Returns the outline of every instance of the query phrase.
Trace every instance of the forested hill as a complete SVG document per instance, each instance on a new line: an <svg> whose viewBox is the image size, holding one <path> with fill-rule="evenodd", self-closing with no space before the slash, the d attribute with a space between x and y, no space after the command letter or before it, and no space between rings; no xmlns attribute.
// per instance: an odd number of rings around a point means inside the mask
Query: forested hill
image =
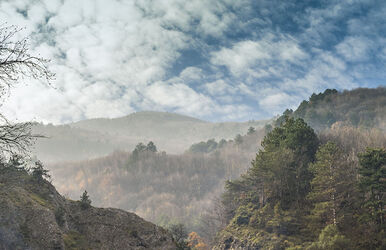
<svg viewBox="0 0 386 250"><path fill-rule="evenodd" d="M309 250L336 249L386 249L385 205L386 201L385 191L386 167L386 134L384 129L386 101L385 88L358 89L341 93L334 90L327 90L323 93L312 95L309 101L304 101L296 111L287 110L276 120L276 125L264 138L251 167L237 180L227 181L226 190L222 197L220 219L227 221L218 235L215 249L305 249ZM317 129L316 132L310 125Z"/></svg>
<svg viewBox="0 0 386 250"><path fill-rule="evenodd" d="M252 167L237 180L227 182L222 202L222 218L227 221L227 226L220 232L216 249L306 249L310 250L333 249L385 249L385 201L386 157L386 135L379 130L369 130L344 126L334 126L318 136L302 119L287 118L283 123L268 133L262 142L262 146L252 163Z"/></svg>
<svg viewBox="0 0 386 250"><path fill-rule="evenodd" d="M133 149L138 142L143 142L154 141L160 150L170 153L181 153L188 149L193 143L213 138L218 140L223 139L231 139L237 134L246 132L250 126L257 128L261 128L265 125L266 121L233 122L213 123L204 121L194 118L177 114L161 112L148 112L138 112L124 117L112 119L91 119L65 125L50 125L36 124L34 128L34 132L48 137L48 139L39 139L35 146L34 152L41 161L46 162L53 162L82 160L104 156L109 154L117 150L123 150L128 151Z"/></svg>
<svg viewBox="0 0 386 250"><path fill-rule="evenodd" d="M349 91L338 92L336 89L328 89L322 93L312 95L308 100L304 100L295 111L287 110L283 114L298 118L302 118L313 128L319 131L329 127L336 122L341 122L355 127L370 128L376 127L386 131L386 87L379 87L375 89L360 88ZM278 119L278 123L283 122L284 116Z"/></svg>

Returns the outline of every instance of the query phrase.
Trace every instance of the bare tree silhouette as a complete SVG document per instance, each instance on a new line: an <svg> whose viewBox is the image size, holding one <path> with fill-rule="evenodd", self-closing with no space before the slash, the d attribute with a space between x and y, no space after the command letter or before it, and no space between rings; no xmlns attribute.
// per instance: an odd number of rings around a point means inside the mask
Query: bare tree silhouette
<svg viewBox="0 0 386 250"><path fill-rule="evenodd" d="M47 68L48 59L30 54L28 38L17 39L17 37L22 29L12 25L8 26L3 24L4 25L0 25L0 98L2 98L1 105L5 96L9 95L10 89L24 78L43 79L50 85L55 75ZM32 122L16 123L10 122L4 115L0 114L0 152L3 156L6 154L23 154L27 153L29 148L37 137L42 137L39 135L34 135L31 131Z"/></svg>

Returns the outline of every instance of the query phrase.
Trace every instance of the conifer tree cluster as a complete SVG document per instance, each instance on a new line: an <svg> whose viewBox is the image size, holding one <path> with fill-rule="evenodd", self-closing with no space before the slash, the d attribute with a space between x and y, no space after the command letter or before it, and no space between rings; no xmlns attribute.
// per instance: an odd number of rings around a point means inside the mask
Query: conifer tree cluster
<svg viewBox="0 0 386 250"><path fill-rule="evenodd" d="M281 124L268 133L262 142L262 149L258 152L249 170L240 179L226 182L226 191L223 195L224 215L228 221L227 227L223 230L222 234L229 233L238 239L247 239L255 247L266 249L384 249L386 245L385 216L385 208L386 152L385 148L368 148L365 152L358 154L356 160L351 157L334 142L321 143L314 131L300 118L294 118L284 117Z"/></svg>

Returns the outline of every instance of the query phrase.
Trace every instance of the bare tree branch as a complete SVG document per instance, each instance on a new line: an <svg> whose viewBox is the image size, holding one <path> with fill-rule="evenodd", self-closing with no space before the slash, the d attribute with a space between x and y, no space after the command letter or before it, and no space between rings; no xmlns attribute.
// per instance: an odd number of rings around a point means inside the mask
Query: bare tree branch
<svg viewBox="0 0 386 250"><path fill-rule="evenodd" d="M48 68L46 64L50 61L42 57L31 55L29 52L29 47L28 38L24 38L20 40L16 40L16 35L22 30L15 26L8 26L0 25L0 97L6 95L12 87L16 84L23 78L44 79L49 85L55 76ZM32 134L31 129L33 124L29 122L25 123L11 123L0 113L0 150L2 155L15 153L22 154L27 152L29 148L33 143L35 139L42 136Z"/></svg>

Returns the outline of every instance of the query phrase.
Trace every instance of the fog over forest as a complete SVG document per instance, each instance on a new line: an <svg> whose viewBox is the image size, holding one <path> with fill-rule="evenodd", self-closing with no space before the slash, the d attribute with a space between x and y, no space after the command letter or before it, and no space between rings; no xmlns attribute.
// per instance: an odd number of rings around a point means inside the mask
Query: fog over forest
<svg viewBox="0 0 386 250"><path fill-rule="evenodd" d="M45 249L68 250L99 249L220 250L232 249L307 250L386 250L386 1L363 1L206 0L0 0L0 250L36 250Z"/></svg>

